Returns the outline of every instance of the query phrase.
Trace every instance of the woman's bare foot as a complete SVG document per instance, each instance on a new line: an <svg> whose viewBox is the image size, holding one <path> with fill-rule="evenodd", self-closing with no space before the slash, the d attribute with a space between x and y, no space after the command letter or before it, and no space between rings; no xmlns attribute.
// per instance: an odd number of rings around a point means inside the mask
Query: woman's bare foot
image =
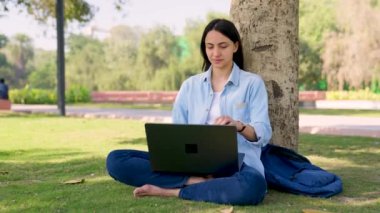
<svg viewBox="0 0 380 213"><path fill-rule="evenodd" d="M180 189L171 189L161 188L157 186L147 184L137 188L133 191L133 193L135 197L152 196L157 196L174 197L178 197Z"/></svg>
<svg viewBox="0 0 380 213"><path fill-rule="evenodd" d="M205 177L195 176L191 176L185 184L185 185L189 185L199 183L204 182L208 180L214 178L210 175Z"/></svg>

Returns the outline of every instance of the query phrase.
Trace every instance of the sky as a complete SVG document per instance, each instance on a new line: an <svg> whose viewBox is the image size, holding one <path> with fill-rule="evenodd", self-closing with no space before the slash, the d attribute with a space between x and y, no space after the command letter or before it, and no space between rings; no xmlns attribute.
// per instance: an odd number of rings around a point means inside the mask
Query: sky
<svg viewBox="0 0 380 213"><path fill-rule="evenodd" d="M160 24L166 25L176 34L181 34L187 19L205 19L207 13L212 11L229 14L231 0L140 0L128 0L124 11L120 12L115 10L111 0L86 0L91 4L99 8L92 21L81 27L75 24L70 24L68 29L65 30L66 36L68 32L84 33L88 32L90 27L96 27L103 30L107 30L116 25L123 24L133 26L141 26L145 28L149 28L155 25ZM10 12L0 18L0 33L5 34L8 38L18 33L23 33L27 34L33 39L33 43L35 47L48 50L56 49L56 29L50 25L41 25L30 16L23 13L19 13L17 9L11 8Z"/></svg>

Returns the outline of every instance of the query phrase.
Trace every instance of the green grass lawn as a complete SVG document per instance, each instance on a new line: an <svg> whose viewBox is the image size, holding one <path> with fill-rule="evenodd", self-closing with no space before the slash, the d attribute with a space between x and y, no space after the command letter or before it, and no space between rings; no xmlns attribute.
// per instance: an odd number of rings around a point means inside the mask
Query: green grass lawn
<svg viewBox="0 0 380 213"><path fill-rule="evenodd" d="M132 196L133 187L126 186L115 181L107 175L105 167L105 158L108 152L115 149L139 149L146 150L143 122L119 119L97 119L65 118L52 116L34 115L0 114L0 212L182 212L219 212L230 207L208 203L187 201L174 198L149 198L137 199ZM270 190L263 203L257 206L234 206L234 212L300 212L304 209L310 209L333 212L380 212L380 139L353 137L345 137L300 135L299 152L309 158L313 163L338 175L342 178L344 185L344 192L329 199L314 198L296 195ZM72 185L63 184L63 182L74 179L85 179L85 183Z"/></svg>

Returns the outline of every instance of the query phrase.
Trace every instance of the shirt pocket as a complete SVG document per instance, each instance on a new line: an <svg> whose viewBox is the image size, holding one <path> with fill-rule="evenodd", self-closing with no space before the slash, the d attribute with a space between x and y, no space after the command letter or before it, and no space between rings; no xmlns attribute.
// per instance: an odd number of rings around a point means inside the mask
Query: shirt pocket
<svg viewBox="0 0 380 213"><path fill-rule="evenodd" d="M245 102L242 102L234 104L233 109L233 118L234 120L238 120L244 123L247 123L249 119L249 115L248 108L247 104Z"/></svg>

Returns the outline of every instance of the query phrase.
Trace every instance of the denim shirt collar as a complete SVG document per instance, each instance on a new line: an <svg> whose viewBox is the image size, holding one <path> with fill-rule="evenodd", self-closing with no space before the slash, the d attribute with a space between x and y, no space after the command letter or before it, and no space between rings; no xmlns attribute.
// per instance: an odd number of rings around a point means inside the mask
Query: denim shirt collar
<svg viewBox="0 0 380 213"><path fill-rule="evenodd" d="M232 71L227 82L227 84L232 84L236 86L238 86L239 82L239 78L240 68L234 62L232 69ZM208 70L204 73L204 82L211 82L211 74L212 66L210 66Z"/></svg>

